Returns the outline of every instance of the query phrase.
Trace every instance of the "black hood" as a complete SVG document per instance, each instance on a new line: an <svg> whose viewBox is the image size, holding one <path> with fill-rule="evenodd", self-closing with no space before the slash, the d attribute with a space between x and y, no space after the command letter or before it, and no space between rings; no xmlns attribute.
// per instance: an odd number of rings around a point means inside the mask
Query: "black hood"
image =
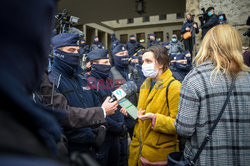
<svg viewBox="0 0 250 166"><path fill-rule="evenodd" d="M0 12L2 17L1 20L3 24L0 28L1 35L0 42L1 57L0 64L0 70L7 73L16 79L20 83L24 86L28 93L31 93L34 89L38 87L43 73L46 67L48 59L50 38L52 33L53 20L56 10L56 0L27 0L23 1L17 0L2 0L1 3Z"/></svg>

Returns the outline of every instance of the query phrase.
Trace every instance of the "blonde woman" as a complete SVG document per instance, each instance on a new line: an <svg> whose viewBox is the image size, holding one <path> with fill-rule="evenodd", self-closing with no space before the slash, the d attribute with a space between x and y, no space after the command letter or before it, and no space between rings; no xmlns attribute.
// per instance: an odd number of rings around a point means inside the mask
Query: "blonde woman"
<svg viewBox="0 0 250 166"><path fill-rule="evenodd" d="M226 24L219 25L211 29L206 35L203 40L199 51L195 60L196 66L185 78L181 87L179 106L179 111L175 123L176 129L179 134L187 138L184 153L184 158L192 160L205 137L218 115L226 99L232 80L235 80L235 85L225 110L221 118L212 135L211 140L207 143L198 160L195 165L213 166L220 165L249 165L250 161L250 69L243 63L242 52L242 46L239 35L232 26Z"/></svg>

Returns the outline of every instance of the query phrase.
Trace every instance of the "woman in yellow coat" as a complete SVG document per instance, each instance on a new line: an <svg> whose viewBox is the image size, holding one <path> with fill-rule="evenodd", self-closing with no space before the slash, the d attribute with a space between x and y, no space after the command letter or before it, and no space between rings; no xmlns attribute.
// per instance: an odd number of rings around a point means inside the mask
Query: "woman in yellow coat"
<svg viewBox="0 0 250 166"><path fill-rule="evenodd" d="M140 93L138 107L138 120L135 126L132 141L130 145L129 166L146 165L167 165L167 155L172 152L178 151L178 147L177 134L174 124L175 120L178 110L178 105L181 85L180 82L174 79L171 72L168 68L169 62L167 51L163 48L153 46L144 52L143 57L143 62L142 69L143 73L147 78L143 84L140 89ZM168 98L166 96L168 86Z"/></svg>

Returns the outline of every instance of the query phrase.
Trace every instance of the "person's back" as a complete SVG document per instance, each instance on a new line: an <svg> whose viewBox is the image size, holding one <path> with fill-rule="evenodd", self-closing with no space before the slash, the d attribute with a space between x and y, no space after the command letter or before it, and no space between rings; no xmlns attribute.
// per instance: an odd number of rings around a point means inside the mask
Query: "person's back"
<svg viewBox="0 0 250 166"><path fill-rule="evenodd" d="M0 11L1 15L5 15L3 21L6 25L0 27L2 33L0 41L1 56L0 67L0 96L1 100L0 113L0 166L6 166L29 165L41 166L45 165L52 166L63 165L55 162L57 151L56 141L60 141L61 131L59 125L53 117L47 113L32 100L32 93L37 87L42 78L42 74L45 69L48 58L49 46L49 37L51 34L53 18L56 10L56 2L47 0L37 0L35 4L33 0L28 0L24 3L16 0L11 1L3 0L1 2ZM13 23L13 19L21 17L23 19L16 19Z"/></svg>
<svg viewBox="0 0 250 166"><path fill-rule="evenodd" d="M239 36L235 30L230 26L225 24L219 25L210 30L203 40L201 47L196 59L196 67L187 75L182 84L179 106L179 110L175 124L178 133L187 138L184 154L185 158L192 159L205 138L222 108L227 96L232 81L235 77L235 85L224 112L209 141L202 152L196 164L201 165L249 165L250 159L250 128L250 88L249 84L250 78L250 69L243 64L243 60L241 54L241 44ZM228 43L233 36L236 43ZM231 35L224 39L224 33ZM220 53L213 51L220 48ZM234 54L231 50L235 50Z"/></svg>

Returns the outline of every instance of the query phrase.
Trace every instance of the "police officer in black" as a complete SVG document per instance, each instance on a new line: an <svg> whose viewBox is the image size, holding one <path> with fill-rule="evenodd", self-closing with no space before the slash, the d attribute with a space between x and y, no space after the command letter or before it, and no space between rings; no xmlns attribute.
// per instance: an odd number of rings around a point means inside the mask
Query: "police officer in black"
<svg viewBox="0 0 250 166"><path fill-rule="evenodd" d="M213 27L219 24L219 20L217 15L215 14L214 7L209 7L207 10L208 20L205 24L201 26L202 32L202 38L204 38L204 37L209 30Z"/></svg>
<svg viewBox="0 0 250 166"><path fill-rule="evenodd" d="M136 48L136 50L134 54L130 59L130 65L134 67L137 70L139 78L136 83L137 84L137 88L140 89L141 84L142 85L146 78L143 73L142 70L142 63L143 65L142 58L142 54L144 50L145 49L141 46L142 47Z"/></svg>
<svg viewBox="0 0 250 166"><path fill-rule="evenodd" d="M116 87L119 86L127 81L131 81L131 80L135 82L135 84L138 79L138 74L137 70L130 65L129 64L129 57L128 52L123 44L119 44L121 45L116 46L112 52L112 55L114 59L114 65L111 69L111 71L113 75L114 79L121 80L122 80L121 84L119 85L117 85L115 84Z"/></svg>
<svg viewBox="0 0 250 166"><path fill-rule="evenodd" d="M94 40L90 47L90 51L97 49L104 49L104 45L99 41L99 37L98 36L94 36Z"/></svg>
<svg viewBox="0 0 250 166"><path fill-rule="evenodd" d="M85 69L86 69L86 65L87 61L86 56L88 52L89 54L90 49L89 46L84 39L82 40L80 40L80 66L81 66Z"/></svg>
<svg viewBox="0 0 250 166"><path fill-rule="evenodd" d="M139 75L137 70L129 64L129 57L128 52L123 44L119 44L112 52L112 55L114 59L114 65L111 69L111 72L114 80L116 80L114 84L116 88L120 86L128 81L134 81L137 85L139 80ZM130 137L132 138L135 122L132 118L128 117L125 117L125 124L128 130ZM137 106L138 98L138 92L128 98L135 106ZM123 148L124 155L127 148L127 145L126 140L128 139L124 139L124 141L121 141L121 148ZM125 158L123 161L126 160Z"/></svg>
<svg viewBox="0 0 250 166"><path fill-rule="evenodd" d="M116 38L115 34L112 34L111 36L112 44L111 42L110 52L112 52L115 47L120 44L121 44L119 40Z"/></svg>
<svg viewBox="0 0 250 166"><path fill-rule="evenodd" d="M137 41L136 40L135 35L130 35L129 41L126 43L126 48L128 51L129 57L132 57L135 53L137 48L142 47L140 43Z"/></svg>
<svg viewBox="0 0 250 166"><path fill-rule="evenodd" d="M170 57L170 65L169 67L172 73L174 78L179 81L181 82L183 81L185 77L189 72L192 68L192 64L191 55L189 51L188 50L184 52L179 54L171 54Z"/></svg>
<svg viewBox="0 0 250 166"><path fill-rule="evenodd" d="M112 44L111 42L110 52L111 54L112 53L113 49L118 45L121 44L119 40L116 38L115 34L112 34L111 36ZM111 66L115 65L114 64L114 62L112 54L111 55L110 60Z"/></svg>
<svg viewBox="0 0 250 166"><path fill-rule="evenodd" d="M94 107L96 100L94 94L87 87L87 83L84 73L83 69L79 66L79 62L80 58L78 40L79 42L79 35L75 33L62 33L52 38L52 45L54 49L54 62L52 66L51 72L49 73L49 77L50 81L55 83L55 87L57 91L65 96L67 100L69 106L73 107L86 108ZM105 135L105 127L100 127L97 129L86 128L82 128L71 130L63 130L68 139L69 149L70 154L75 151L80 152L85 152L90 154L94 156L94 148L99 145L104 141ZM104 135L104 139L100 139L99 134Z"/></svg>
<svg viewBox="0 0 250 166"><path fill-rule="evenodd" d="M100 106L107 96L111 96L113 91L115 91L114 82L111 72L110 73L111 67L110 62L108 54L108 50L104 49L98 49L92 51L87 55L91 63L91 73L87 80L88 80L88 84L91 90L94 92L99 103L99 104L95 106ZM119 165L120 159L121 150L120 145L120 136L126 136L127 133L124 127L124 116L120 113L118 108L115 114L105 118L107 122L105 125L107 129L107 133L103 144L96 153L96 157L97 161L99 161L101 165L105 166L114 165Z"/></svg>
<svg viewBox="0 0 250 166"><path fill-rule="evenodd" d="M87 54L91 51L90 50L89 46L84 39L82 41L81 39L80 50L82 54Z"/></svg>
<svg viewBox="0 0 250 166"><path fill-rule="evenodd" d="M149 34L149 41L147 45L147 48L152 47L150 46L155 46L160 45L158 41L156 40L155 35L156 34L151 33L153 34Z"/></svg>

